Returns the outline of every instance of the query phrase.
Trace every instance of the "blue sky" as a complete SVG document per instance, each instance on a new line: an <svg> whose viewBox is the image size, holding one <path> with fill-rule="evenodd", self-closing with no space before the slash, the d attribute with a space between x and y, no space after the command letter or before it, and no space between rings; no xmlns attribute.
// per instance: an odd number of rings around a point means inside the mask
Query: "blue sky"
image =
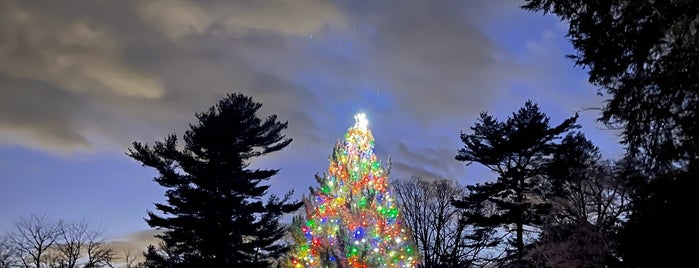
<svg viewBox="0 0 699 268"><path fill-rule="evenodd" d="M464 184L494 177L475 165L467 167L453 159L460 146L459 131L468 131L480 111L488 111L503 119L531 98L557 123L585 107L601 107L603 99L586 81L586 73L563 56L572 52L565 38L565 24L555 18L518 10L521 1L337 1L315 0L281 1L98 1L89 4L82 1L35 1L3 0L0 7L0 129L0 228L10 228L14 219L34 213L57 219L76 220L83 218L115 237L149 228L143 220L155 202L162 201L164 190L150 180L155 174L124 154L132 140L150 143L172 133L182 134L195 113L206 109L229 92L244 92L263 104L262 115L277 114L280 120L290 122L286 135L295 141L282 152L256 160L254 166L282 169L271 181L273 192L280 193L294 188L298 197L314 184L313 175L325 171L333 145L353 123L354 113L366 112L376 140L376 154L382 159L392 159L392 179L413 176L454 179ZM599 116L595 110L581 112L582 131L600 147L605 157L614 158L623 153L615 134L594 121Z"/></svg>

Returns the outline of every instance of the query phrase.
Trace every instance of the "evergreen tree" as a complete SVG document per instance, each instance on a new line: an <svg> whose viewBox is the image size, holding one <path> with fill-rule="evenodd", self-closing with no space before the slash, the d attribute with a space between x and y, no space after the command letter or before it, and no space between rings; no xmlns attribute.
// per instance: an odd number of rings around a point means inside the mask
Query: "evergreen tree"
<svg viewBox="0 0 699 268"><path fill-rule="evenodd" d="M285 233L285 229L279 222L281 216L299 209L302 204L289 201L291 191L281 198L271 195L266 202L262 200L270 186L262 183L277 173L278 169L249 169L250 161L257 157L281 150L292 141L281 134L288 124L278 122L275 114L263 120L255 115L262 105L241 94L230 94L205 112L196 114L199 123L190 125L190 129L183 136L184 143L180 148L176 135L171 135L152 146L135 142L127 154L145 166L155 168L160 173L153 181L166 188L167 203L155 203L156 208L162 215L150 211L146 220L149 226L164 230L164 234L156 236L164 241L160 250L151 247L146 255L150 267L265 267L285 252L286 247L277 242Z"/></svg>
<svg viewBox="0 0 699 268"><path fill-rule="evenodd" d="M388 173L382 166L374 153L374 139L369 129L364 114L358 114L355 118L358 122L346 132L344 141L337 143L332 154L327 175L315 177L320 185L317 189L311 188L311 195L305 199L306 221L301 223L297 217L292 234L296 242L288 263L292 267L415 267L419 261L416 247L412 239L411 231L403 221L396 199L389 188Z"/></svg>
<svg viewBox="0 0 699 268"><path fill-rule="evenodd" d="M577 53L569 56L589 71L589 81L609 96L601 118L603 122L623 130L622 137L631 160L642 162L637 168L644 177L632 176L629 183L637 185L628 222L624 226L619 242L622 258L627 265L633 267L676 267L695 261L689 247L675 246L699 239L699 232L686 213L694 209L691 190L699 186L699 120L699 12L699 1L687 0L646 1L616 0L609 1L527 0L524 9L551 13L568 22L568 36Z"/></svg>
<svg viewBox="0 0 699 268"><path fill-rule="evenodd" d="M488 113L482 113L471 134L461 133L461 138L465 146L459 150L455 159L469 164L476 162L498 174L497 181L467 186L468 192L466 198L455 202L456 207L466 208L467 221L477 226L496 226L503 227L513 225L515 236L512 241L515 251L515 265L522 265L525 249L524 235L526 226L540 225L550 206L541 199L546 184L544 169L556 147L556 142L560 135L565 133L576 127L577 115L567 119L556 127L549 127L549 118L531 101L527 101L524 107L514 113L504 122L500 122Z"/></svg>
<svg viewBox="0 0 699 268"><path fill-rule="evenodd" d="M590 82L598 87L610 97L603 110L602 121L623 129L622 137L632 155L643 157L649 170L661 170L670 168L678 162L685 164L699 157L699 70L699 2L691 0L641 1L624 0L596 1L548 0L527 0L524 8L533 11L551 12L569 23L568 36L577 53L569 55L577 64L587 68Z"/></svg>

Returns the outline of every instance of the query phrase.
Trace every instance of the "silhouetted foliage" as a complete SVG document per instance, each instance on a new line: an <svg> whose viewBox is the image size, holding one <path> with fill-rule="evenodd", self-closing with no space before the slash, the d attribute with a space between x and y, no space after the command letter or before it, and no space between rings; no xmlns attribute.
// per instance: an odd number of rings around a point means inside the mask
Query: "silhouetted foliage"
<svg viewBox="0 0 699 268"><path fill-rule="evenodd" d="M567 119L559 125L553 127L549 126L549 118L531 101L527 101L523 107L502 122L487 113L482 113L472 130L472 134L461 133L461 138L465 145L458 153L455 159L470 164L475 162L487 167L498 175L497 181L474 185L467 185L468 192L465 198L454 203L456 207L466 208L466 221L477 226L495 226L502 227L513 224L515 236L512 242L515 250L514 260L522 265L525 249L524 235L526 226L540 225L550 206L541 199L546 185L545 168L556 148L559 137L577 126L575 122L578 115Z"/></svg>
<svg viewBox="0 0 699 268"><path fill-rule="evenodd" d="M674 267L682 263L695 262L691 254L683 254L684 247L672 247L699 239L696 228L690 226L685 213L694 210L693 202L687 198L692 194L686 189L695 189L699 159L699 121L697 117L699 110L699 12L699 2L690 0L642 1L620 0L610 1L528 0L525 9L552 13L569 23L568 37L578 53L570 56L578 64L589 69L589 81L610 95L600 119L608 124L622 128L623 142L628 145L628 159L642 163L631 169L636 175L630 176L629 184L636 186L629 221L624 226L619 242L621 256L628 267Z"/></svg>
<svg viewBox="0 0 699 268"><path fill-rule="evenodd" d="M153 245L148 245L147 250L142 254L145 258L143 265L148 268L170 268L175 267L182 263L182 261L178 255L174 254L171 247L167 247L165 243L161 241L157 248Z"/></svg>
<svg viewBox="0 0 699 268"><path fill-rule="evenodd" d="M176 135L171 135L152 146L135 142L127 154L146 166L155 168L160 174L153 180L166 188L167 204L158 203L155 207L165 215L149 212L147 222L152 227L164 229L164 233L157 236L165 242L159 251L152 247L146 253L148 267L265 267L285 252L288 247L276 242L285 234L285 228L278 222L282 216L299 208L302 203L289 201L291 191L282 198L271 195L265 203L262 199L270 186L262 183L277 173L277 169L249 169L250 161L257 157L281 150L292 141L281 134L288 124L278 122L275 114L262 120L255 114L262 105L241 94L230 94L207 111L196 115L199 123L191 125L184 135L184 144L180 149Z"/></svg>
<svg viewBox="0 0 699 268"><path fill-rule="evenodd" d="M569 22L568 36L577 53L569 56L578 64L588 69L590 82L608 93L610 98L603 110L602 119L605 123L622 126L624 140L632 154L642 153L648 156L647 161L651 168L666 168L673 162L685 162L698 157L699 109L699 18L699 2L690 0L644 1L618 0L613 1L527 0L526 10L550 12Z"/></svg>
<svg viewBox="0 0 699 268"><path fill-rule="evenodd" d="M687 244L699 238L699 231L694 220L693 213L696 209L696 190L699 185L696 181L699 177L699 163L695 162L685 170L669 173L656 177L636 191L633 204L632 215L621 231L619 248L627 267L679 267L686 266L686 263L695 261L694 247Z"/></svg>
<svg viewBox="0 0 699 268"><path fill-rule="evenodd" d="M611 246L605 234L596 226L583 219L576 220L578 221L546 226L542 230L541 235L533 248L528 253L532 267L549 267L553 268L562 267L596 268L605 266L608 262Z"/></svg>

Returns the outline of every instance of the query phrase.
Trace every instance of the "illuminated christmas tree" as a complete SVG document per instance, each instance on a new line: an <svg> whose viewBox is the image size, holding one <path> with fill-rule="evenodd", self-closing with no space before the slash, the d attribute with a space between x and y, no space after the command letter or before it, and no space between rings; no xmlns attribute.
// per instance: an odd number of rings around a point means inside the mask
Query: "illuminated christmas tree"
<svg viewBox="0 0 699 268"><path fill-rule="evenodd" d="M310 196L304 198L306 214L304 219L300 217L295 218L292 227L292 236L295 241L287 265L295 267L415 267L418 262L418 253L411 237L410 231L403 221L396 201L389 188L388 179L388 172L381 164L374 153L374 138L367 127L368 123L364 114L359 114L355 116L356 122L354 126L348 129L343 141L337 143L332 154L328 171L324 176L315 176L320 187L311 189Z"/></svg>

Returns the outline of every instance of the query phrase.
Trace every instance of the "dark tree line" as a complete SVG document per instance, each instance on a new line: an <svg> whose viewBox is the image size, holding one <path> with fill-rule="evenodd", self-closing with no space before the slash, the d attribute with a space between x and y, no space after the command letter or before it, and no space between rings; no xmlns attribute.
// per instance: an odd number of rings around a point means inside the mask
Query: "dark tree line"
<svg viewBox="0 0 699 268"><path fill-rule="evenodd" d="M553 14L569 23L568 37L578 53L568 56L588 70L590 82L599 87L600 93L609 96L600 121L623 130L622 139L627 146L628 158L640 164L635 166L636 174L628 181L634 185L630 215L619 233L618 250L626 267L678 267L694 261L690 247L681 246L686 242L699 239L699 231L694 226L687 213L694 210L693 189L696 189L699 165L699 119L699 34L699 2L690 0L646 1L616 0L610 1L528 0L524 9Z"/></svg>
<svg viewBox="0 0 699 268"><path fill-rule="evenodd" d="M499 258L491 259L493 265L511 267L600 267L614 261L613 236L628 212L628 186L620 175L621 164L602 160L599 151L582 133L575 131L577 116L569 117L559 124L551 126L549 118L531 101L527 101L524 106L504 120L499 120L486 112L482 113L469 133L462 133L461 138L464 144L455 158L468 164L477 163L490 169L497 177L492 181L466 186L466 194L454 200L453 205L462 210L463 222L469 226L493 229L495 234L501 234L500 239L488 244L501 253Z"/></svg>
<svg viewBox="0 0 699 268"><path fill-rule="evenodd" d="M581 133L576 131L576 115L552 126L548 117L530 100L524 106L504 120L499 120L486 112L482 113L470 132L460 135L465 146L458 151L456 160L483 165L497 175L494 180L462 187L445 180L414 179L394 181L393 188L403 209L406 222L413 230L414 238L422 251L424 267L596 267L628 265L622 262L619 237L632 211L632 197L636 192L635 181L643 175L638 162L628 158L613 161L603 159L598 148Z"/></svg>

